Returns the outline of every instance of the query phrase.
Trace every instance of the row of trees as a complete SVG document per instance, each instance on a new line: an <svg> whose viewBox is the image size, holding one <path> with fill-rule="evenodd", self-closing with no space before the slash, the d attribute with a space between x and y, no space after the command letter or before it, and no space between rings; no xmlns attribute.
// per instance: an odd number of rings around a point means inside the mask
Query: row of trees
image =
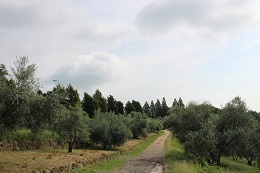
<svg viewBox="0 0 260 173"><path fill-rule="evenodd" d="M76 141L90 141L101 145L105 148L121 145L129 138L137 138L141 136L146 136L148 132L154 132L162 129L162 124L159 120L151 119L141 111L136 113L138 107L142 108L139 102L133 100L132 102L136 109L130 112L125 113L125 109L123 103L114 99L111 95L106 99L102 96L101 91L97 90L92 97L85 92L82 102L77 91L71 84L66 87L59 85L55 86L52 90L46 93L42 93L39 89L39 79L35 76L36 67L34 64L30 65L27 57L19 57L15 63L15 68L12 68L12 74L9 74L4 65L0 65L0 126L1 140L4 140L6 136L15 131L23 128L30 129L32 133L36 136L45 130L49 130L59 135L60 139L68 143L68 151L72 153L72 148Z"/></svg>
<svg viewBox="0 0 260 173"><path fill-rule="evenodd" d="M221 109L218 109L214 107L209 103L198 104L193 102L189 103L186 108L177 106L171 108L169 116L165 117L164 122L165 127L171 128L173 132L180 140L184 144L185 150L189 155L196 159L201 163L206 162L219 165L222 156L231 156L235 159L242 158L246 158L250 166L254 160L258 160L258 164L260 167L260 146L259 148L260 140L260 114L256 112L249 110L248 109L245 102L239 97L235 97Z"/></svg>
<svg viewBox="0 0 260 173"><path fill-rule="evenodd" d="M140 102L135 100L129 101L126 102L125 107L123 103L124 102L118 101L111 95L109 95L106 99L99 90L96 90L94 94L92 96L85 92L84 95L82 102L83 109L92 119L95 114L95 112L99 111L103 113L109 112L113 112L116 114L129 114L132 112L137 112L144 113L148 116L152 118L162 118L168 115L169 108L167 105L165 98L163 96L162 103L158 98L155 104L154 101L151 101L150 106L147 101L145 102L143 106L141 106ZM179 100L174 99L172 106L173 107L177 106L181 107L185 107L181 98L179 98Z"/></svg>

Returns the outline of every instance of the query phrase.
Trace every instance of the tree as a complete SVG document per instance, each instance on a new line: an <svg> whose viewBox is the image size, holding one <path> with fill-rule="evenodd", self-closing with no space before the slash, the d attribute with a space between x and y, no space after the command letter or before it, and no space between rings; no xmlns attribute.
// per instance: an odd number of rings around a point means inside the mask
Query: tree
<svg viewBox="0 0 260 173"><path fill-rule="evenodd" d="M89 135L88 129L87 126L87 119L80 107L75 107L77 108L69 109L63 109L60 113L58 118L53 127L54 127L54 131L59 134L60 137L68 143L68 152L72 152L73 147L76 140L87 140Z"/></svg>
<svg viewBox="0 0 260 173"><path fill-rule="evenodd" d="M115 112L113 113L118 114L118 109L117 108L116 101L112 95L109 95L107 98L108 112Z"/></svg>
<svg viewBox="0 0 260 173"><path fill-rule="evenodd" d="M36 68L35 64L28 65L29 61L27 57L21 57L14 62L15 68L11 67L11 70L13 74L12 79L8 80L7 77L8 73L4 65L1 65L0 70L1 75L0 86L1 97L0 100L0 120L0 125L3 131L8 130L6 131L11 131L24 126L26 117L30 111L30 102L35 95L40 85L39 80L35 75Z"/></svg>
<svg viewBox="0 0 260 173"><path fill-rule="evenodd" d="M8 82L7 76L8 74L8 70L7 72L6 68L4 64L0 64L0 80L4 82Z"/></svg>
<svg viewBox="0 0 260 173"><path fill-rule="evenodd" d="M180 108L184 108L185 106L181 98L181 96L178 101L178 105Z"/></svg>
<svg viewBox="0 0 260 173"><path fill-rule="evenodd" d="M90 95L85 92L84 93L83 99L82 101L82 105L83 109L88 115L91 119L94 117L95 113L98 109L98 104Z"/></svg>
<svg viewBox="0 0 260 173"><path fill-rule="evenodd" d="M132 112L131 115L133 119L132 118L131 129L133 136L133 138L139 138L140 136L145 137L147 136L147 130L148 124L147 117L143 114L139 112Z"/></svg>
<svg viewBox="0 0 260 173"><path fill-rule="evenodd" d="M249 119L253 117L248 114L248 112L247 107L245 102L239 97L236 97L229 102L228 102L222 110L219 121L217 125L217 130L220 134L221 137L218 142L219 158L218 158L220 161L220 157L224 154L228 154L230 155L237 154L237 149L241 142L245 140L244 135L245 129L248 127L252 127L251 120Z"/></svg>
<svg viewBox="0 0 260 173"><path fill-rule="evenodd" d="M130 136L130 132L120 117L111 112L109 113L100 113L91 121L90 126L90 139L97 144L101 144L102 145L104 149L110 148L114 146L118 146L123 145Z"/></svg>
<svg viewBox="0 0 260 173"><path fill-rule="evenodd" d="M158 98L155 104L155 117L158 118L162 117L162 109L161 104Z"/></svg>
<svg viewBox="0 0 260 173"><path fill-rule="evenodd" d="M80 103L80 99L79 94L76 88L75 90L74 88L70 83L66 88L66 89L68 96L68 100L69 106L74 107L78 104Z"/></svg>
<svg viewBox="0 0 260 173"><path fill-rule="evenodd" d="M143 107L143 111L147 116L151 117L150 112L150 107L147 101L146 101Z"/></svg>
<svg viewBox="0 0 260 173"><path fill-rule="evenodd" d="M139 101L132 100L132 103L134 107L136 112L138 112L142 113L143 111L143 109Z"/></svg>
<svg viewBox="0 0 260 173"><path fill-rule="evenodd" d="M153 132L154 133L159 131L163 129L163 125L162 122L158 119L149 118L148 120L147 131L149 132Z"/></svg>
<svg viewBox="0 0 260 173"><path fill-rule="evenodd" d="M150 117L155 118L156 116L156 114L155 105L153 101L151 101L150 106Z"/></svg>
<svg viewBox="0 0 260 173"><path fill-rule="evenodd" d="M135 108L133 104L129 101L125 104L125 110L126 114L130 114L131 112L135 111Z"/></svg>
<svg viewBox="0 0 260 173"><path fill-rule="evenodd" d="M173 109L175 107L178 107L178 103L176 98L175 98L172 105Z"/></svg>
<svg viewBox="0 0 260 173"><path fill-rule="evenodd" d="M29 98L27 94L23 92L18 91L18 90L13 83L9 83L9 81L4 79L5 80L0 80L0 133L2 138L5 133L7 133L13 131L22 126L22 125L24 121L24 116L28 109L27 103Z"/></svg>
<svg viewBox="0 0 260 173"><path fill-rule="evenodd" d="M119 101L116 101L116 103L117 109L119 114L124 114L124 106L123 102Z"/></svg>
<svg viewBox="0 0 260 173"><path fill-rule="evenodd" d="M13 74L13 79L18 89L25 91L33 91L35 92L40 89L38 88L40 87L39 78L37 78L35 73L37 68L35 64L28 65L29 62L28 57L23 56L16 59L16 62L14 62L15 68L11 68L11 70Z"/></svg>
<svg viewBox="0 0 260 173"><path fill-rule="evenodd" d="M107 112L108 109L107 104L107 100L103 97L101 92L97 89L94 94L93 97L96 101L97 99L97 102L99 106L99 107L103 113Z"/></svg>
<svg viewBox="0 0 260 173"><path fill-rule="evenodd" d="M162 103L161 106L161 117L164 117L168 115L168 109L169 109L166 102L165 98L163 97Z"/></svg>
<svg viewBox="0 0 260 173"><path fill-rule="evenodd" d="M57 116L58 112L60 108L60 105L57 98L56 99L55 95L51 94L44 97L43 95L35 95L35 96L31 98L31 100L29 104L29 111L27 115L25 117L25 126L31 130L34 134L38 134L52 125Z"/></svg>
<svg viewBox="0 0 260 173"><path fill-rule="evenodd" d="M59 84L55 86L52 91L48 92L47 91L47 95L49 95L54 94L60 103L62 105L67 108L70 108L71 107L70 103L67 89L63 86Z"/></svg>

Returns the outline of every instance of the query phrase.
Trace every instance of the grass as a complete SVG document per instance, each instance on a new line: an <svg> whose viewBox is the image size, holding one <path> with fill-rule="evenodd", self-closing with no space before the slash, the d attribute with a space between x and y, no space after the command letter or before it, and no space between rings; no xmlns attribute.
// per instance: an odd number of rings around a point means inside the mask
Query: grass
<svg viewBox="0 0 260 173"><path fill-rule="evenodd" d="M180 143L177 138L172 138L172 134L168 136L167 140L166 138L165 149L165 160L168 167L168 173L195 173L196 171L196 165L194 164L190 161L189 162L186 156L185 156L183 147Z"/></svg>
<svg viewBox="0 0 260 173"><path fill-rule="evenodd" d="M139 144L134 148L132 150L128 151L123 154L102 162L99 162L90 166L79 169L73 170L72 172L92 173L93 172L106 172L119 170L126 162L132 158L141 154L144 149L145 149L159 137L163 135L164 133L164 131L160 131L159 133L145 140Z"/></svg>
<svg viewBox="0 0 260 173"><path fill-rule="evenodd" d="M184 150L178 139L171 134L167 139L165 145L165 160L168 166L168 173L260 173L260 169L259 169L255 166L251 166L247 165L246 159L242 159L237 161L233 160L231 157L222 157L221 160L221 167L212 166L206 164L206 166L202 167L200 165L196 164L190 160L188 158L184 153Z"/></svg>

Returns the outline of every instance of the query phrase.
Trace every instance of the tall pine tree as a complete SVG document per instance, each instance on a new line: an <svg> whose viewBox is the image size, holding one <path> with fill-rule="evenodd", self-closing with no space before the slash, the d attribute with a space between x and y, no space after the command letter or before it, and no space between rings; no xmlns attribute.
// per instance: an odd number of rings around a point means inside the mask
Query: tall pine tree
<svg viewBox="0 0 260 173"><path fill-rule="evenodd" d="M132 100L132 103L134 107L136 112L138 112L142 113L143 111L143 109L139 101Z"/></svg>
<svg viewBox="0 0 260 173"><path fill-rule="evenodd" d="M166 102L165 98L163 97L161 108L161 117L164 117L168 115L168 109L169 109Z"/></svg>
<svg viewBox="0 0 260 173"><path fill-rule="evenodd" d="M155 105L152 99L150 106L150 117L155 118Z"/></svg>
<svg viewBox="0 0 260 173"><path fill-rule="evenodd" d="M84 111L88 114L91 119L93 118L95 114L99 107L99 106L96 100L90 96L90 95L85 92L84 91L84 96L82 102L82 106Z"/></svg>
<svg viewBox="0 0 260 173"><path fill-rule="evenodd" d="M103 113L106 113L108 109L107 102L107 100L103 97L101 92L97 89L94 94L93 97L93 98L97 100L98 103L101 110L99 110Z"/></svg>
<svg viewBox="0 0 260 173"><path fill-rule="evenodd" d="M150 112L150 107L147 101L146 101L143 107L143 111L147 116L151 117Z"/></svg>
<svg viewBox="0 0 260 173"><path fill-rule="evenodd" d="M118 114L118 109L117 108L116 101L112 95L109 95L107 98L108 112L115 112L113 113Z"/></svg>
<svg viewBox="0 0 260 173"><path fill-rule="evenodd" d="M155 104L155 117L158 118L162 117L161 110L162 109L161 104L159 100L158 98Z"/></svg>

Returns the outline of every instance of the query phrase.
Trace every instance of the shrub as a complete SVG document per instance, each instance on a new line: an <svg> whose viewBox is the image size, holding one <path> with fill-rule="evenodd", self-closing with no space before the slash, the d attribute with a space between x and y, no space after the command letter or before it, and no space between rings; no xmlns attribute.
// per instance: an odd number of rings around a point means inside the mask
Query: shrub
<svg viewBox="0 0 260 173"><path fill-rule="evenodd" d="M133 138L139 138L140 136L145 137L147 136L147 131L148 123L147 116L144 115L144 114L137 112L132 112L131 115L133 119L132 122L131 129L133 136Z"/></svg>
<svg viewBox="0 0 260 173"><path fill-rule="evenodd" d="M119 146L124 144L129 136L131 134L129 130L123 122L121 118L113 113L98 113L96 117L90 122L90 138L94 143L102 145L104 149L110 148L114 146Z"/></svg>

